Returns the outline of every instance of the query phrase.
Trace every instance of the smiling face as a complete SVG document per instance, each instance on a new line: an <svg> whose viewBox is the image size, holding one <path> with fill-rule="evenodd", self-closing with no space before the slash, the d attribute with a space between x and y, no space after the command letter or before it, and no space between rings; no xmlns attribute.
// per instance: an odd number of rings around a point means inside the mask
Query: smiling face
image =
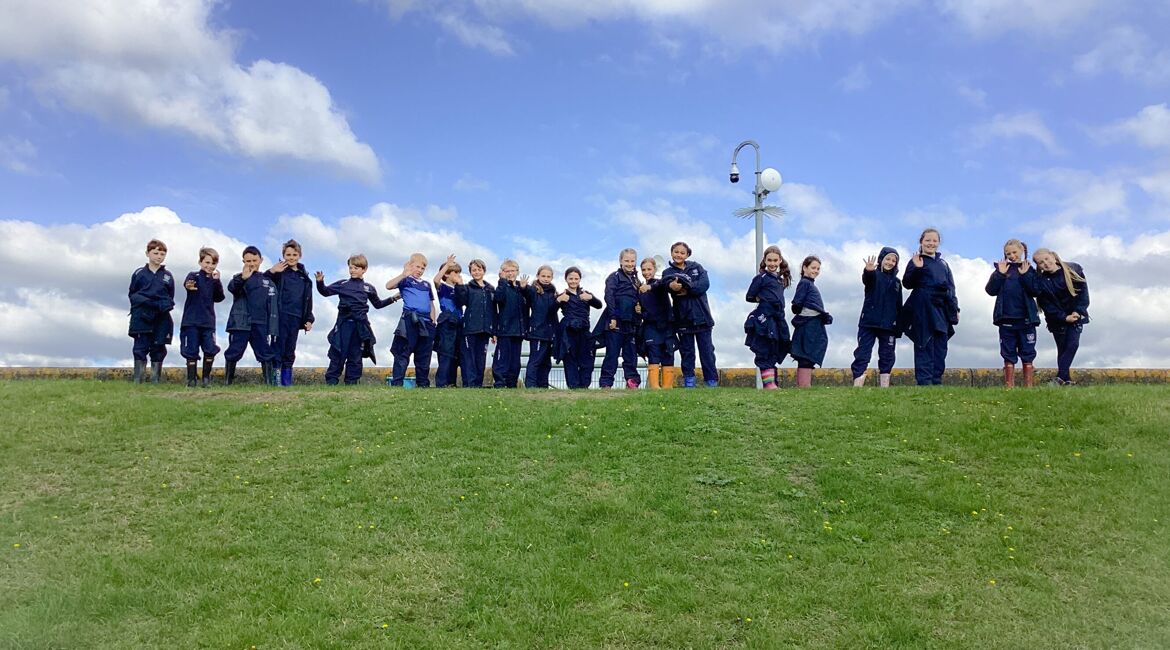
<svg viewBox="0 0 1170 650"><path fill-rule="evenodd" d="M623 272L627 274L631 274L635 271L637 262L636 261L636 253L630 252L625 252L620 257L620 266Z"/></svg>
<svg viewBox="0 0 1170 650"><path fill-rule="evenodd" d="M570 290L575 291L579 288L581 279L580 275L576 273L568 273L565 277L567 285Z"/></svg>
<svg viewBox="0 0 1170 650"><path fill-rule="evenodd" d="M486 269L481 265L473 263L469 267L469 271L474 281L482 281Z"/></svg>
<svg viewBox="0 0 1170 650"><path fill-rule="evenodd" d="M768 252L764 258L764 265L767 272L774 273L779 269L780 263L780 255L774 252Z"/></svg>
<svg viewBox="0 0 1170 650"><path fill-rule="evenodd" d="M1055 256L1052 253L1046 252L1036 254L1034 260L1038 268L1042 271L1048 273L1056 272L1060 268Z"/></svg>
<svg viewBox="0 0 1170 650"><path fill-rule="evenodd" d="M941 239L938 233L934 231L926 231L920 239L920 248L923 254L932 256L937 253L941 242Z"/></svg>
<svg viewBox="0 0 1170 650"><path fill-rule="evenodd" d="M821 262L814 260L802 268L802 275L814 280L818 277L821 269Z"/></svg>
<svg viewBox="0 0 1170 650"><path fill-rule="evenodd" d="M283 252L283 261L290 267L296 267L301 257L301 253L297 249L290 246L285 248Z"/></svg>
<svg viewBox="0 0 1170 650"><path fill-rule="evenodd" d="M211 275L215 270L217 266L217 263L209 254L200 260L200 267L202 271L208 275Z"/></svg>
<svg viewBox="0 0 1170 650"><path fill-rule="evenodd" d="M641 264L641 272L644 280L651 280L654 278L656 271L656 264L651 260L647 260Z"/></svg>
<svg viewBox="0 0 1170 650"><path fill-rule="evenodd" d="M514 281L518 274L518 266L509 264L502 266L500 272L502 277L507 280Z"/></svg>
<svg viewBox="0 0 1170 650"><path fill-rule="evenodd" d="M685 266L685 261L689 258L690 254L686 246L680 244L672 247L671 252L672 264L677 267L681 268Z"/></svg>
<svg viewBox="0 0 1170 650"><path fill-rule="evenodd" d="M1009 244L1004 247L1004 257L1009 263L1017 264L1023 260L1024 256L1024 252L1022 247L1016 244Z"/></svg>
<svg viewBox="0 0 1170 650"><path fill-rule="evenodd" d="M350 274L351 279L363 279L364 275L366 271L366 267L355 265L357 264L350 263L348 266L349 276Z"/></svg>
<svg viewBox="0 0 1170 650"><path fill-rule="evenodd" d="M553 274L551 269L547 268L541 268L537 275L537 281L542 284L546 285L552 283Z"/></svg>
<svg viewBox="0 0 1170 650"><path fill-rule="evenodd" d="M881 260L881 267L883 271L890 271L897 267L898 259L898 255L895 253L889 253Z"/></svg>

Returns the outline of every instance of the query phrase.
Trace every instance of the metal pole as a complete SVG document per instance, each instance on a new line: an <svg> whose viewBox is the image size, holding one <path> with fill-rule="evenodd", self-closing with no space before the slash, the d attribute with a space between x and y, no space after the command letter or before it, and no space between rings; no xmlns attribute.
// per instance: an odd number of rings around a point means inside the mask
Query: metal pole
<svg viewBox="0 0 1170 650"><path fill-rule="evenodd" d="M760 147L754 140L746 140L739 144L734 151L731 163L735 165L737 156L742 148L749 145L755 149L756 159L754 196L755 200L754 206L755 228L755 257L752 261L752 272L750 276L754 277L758 271L756 261L762 259L763 253L763 190L761 180L762 173ZM762 376L757 368L756 379L757 390L762 388Z"/></svg>

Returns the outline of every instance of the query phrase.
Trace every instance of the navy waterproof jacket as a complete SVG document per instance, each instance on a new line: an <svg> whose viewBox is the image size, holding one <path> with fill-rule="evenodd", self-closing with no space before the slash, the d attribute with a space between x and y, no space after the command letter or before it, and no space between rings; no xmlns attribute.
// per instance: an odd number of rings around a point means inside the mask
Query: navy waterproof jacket
<svg viewBox="0 0 1170 650"><path fill-rule="evenodd" d="M623 324L637 323L639 316L635 308L638 303L638 281L635 274L627 274L619 268L608 276L605 282L604 297L604 302L608 312L607 319L616 320Z"/></svg>
<svg viewBox="0 0 1170 650"><path fill-rule="evenodd" d="M531 341L551 341L555 338L559 323L557 297L555 286L551 284L541 286L541 292L537 292L537 284L533 283L525 289L526 299L530 309L529 324L525 337Z"/></svg>
<svg viewBox="0 0 1170 650"><path fill-rule="evenodd" d="M1073 296L1067 288L1063 272L1059 269L1054 273L1039 272L1037 279L1038 297L1040 308L1044 311L1047 328L1051 331L1058 331L1069 325L1065 319L1070 314L1074 312L1081 314L1081 319L1076 323L1082 325L1089 322L1089 294L1087 282L1073 282L1078 295ZM1085 277L1082 267L1078 264L1070 262L1064 262L1081 277Z"/></svg>
<svg viewBox="0 0 1170 650"><path fill-rule="evenodd" d="M173 321L170 314L174 307L175 282L172 274L163 265L155 272L150 271L149 265L145 265L132 273L128 293L130 308L129 336L134 336L138 334L158 334L164 329L173 330Z"/></svg>
<svg viewBox="0 0 1170 650"><path fill-rule="evenodd" d="M493 301L494 287L485 281L481 287L472 281L465 284L455 285L455 296L456 306L463 310L463 334L467 335L480 334L492 334L494 329L495 309Z"/></svg>
<svg viewBox="0 0 1170 650"><path fill-rule="evenodd" d="M301 324L314 322L312 290L313 282L303 264L299 263L294 267L290 267L279 273L267 271L266 275L276 284L278 291L280 313L286 315L297 315Z"/></svg>
<svg viewBox="0 0 1170 650"><path fill-rule="evenodd" d="M912 291L904 306L898 324L913 342L922 343L935 334L954 336L954 325L958 322L959 308L952 274L948 264L937 253L934 257L922 256L923 265L920 269L912 263L908 264L904 276L903 285Z"/></svg>
<svg viewBox="0 0 1170 650"><path fill-rule="evenodd" d="M646 292L639 292L639 302L641 306L641 317L644 323L650 323L659 326L668 326L672 320L672 310L666 283L661 280L655 279L647 282L651 289Z"/></svg>
<svg viewBox="0 0 1170 650"><path fill-rule="evenodd" d="M248 332L252 328L249 316L247 295L241 274L235 274L227 286L227 292L233 296L233 301L226 324L226 332Z"/></svg>
<svg viewBox="0 0 1170 650"><path fill-rule="evenodd" d="M1032 269L1021 275L1018 264L1010 264L1006 274L999 272L998 267L993 270L985 288L987 294L996 297L993 313L993 323L998 326L1008 323L1005 317L1005 302L1012 299L1019 300L1022 304L1018 306L1023 313L1023 322L1031 326L1038 326L1040 322L1035 296L1040 292L1037 282L1038 270Z"/></svg>
<svg viewBox="0 0 1170 650"><path fill-rule="evenodd" d="M898 254L895 248L883 247L878 256L877 269L873 271L863 270L862 279L864 290L864 299L858 325L863 328L869 328L893 333L897 336L901 336L898 326L899 314L903 306L903 285L898 276L898 265L889 271L882 271L881 264L885 256L891 253Z"/></svg>
<svg viewBox="0 0 1170 650"><path fill-rule="evenodd" d="M221 302L226 298L222 281L200 270L188 273L183 284L186 291L186 296L181 323L181 327L215 328L216 324L215 303ZM194 282L194 289L186 289L187 285Z"/></svg>
<svg viewBox="0 0 1170 650"><path fill-rule="evenodd" d="M664 270L662 280L667 283L677 280L683 286L683 290L678 293L671 292L673 301L673 315L677 331L685 333L692 333L712 329L715 324L706 294L710 284L707 272L699 263L688 260L681 269L671 264Z"/></svg>
<svg viewBox="0 0 1170 650"><path fill-rule="evenodd" d="M527 329L527 309L524 295L518 282L501 280L493 295L493 301L496 307L496 320L493 334L497 336L516 337L522 337Z"/></svg>
<svg viewBox="0 0 1170 650"><path fill-rule="evenodd" d="M263 273L258 271L251 274L247 280L243 279L242 274L235 275L229 283L228 291L235 295L242 291L246 297L248 319L249 325L267 325L271 336L275 336L278 330L279 316L278 298L275 284ZM235 309L233 305L233 314Z"/></svg>
<svg viewBox="0 0 1170 650"><path fill-rule="evenodd" d="M565 302L558 302L563 314L561 323L564 329L579 330L589 330L591 321L590 314L590 308L599 309L603 307L601 300L587 290L579 288L577 294L566 290L569 300ZM591 293L591 300L585 301L580 298L580 294L585 292Z"/></svg>

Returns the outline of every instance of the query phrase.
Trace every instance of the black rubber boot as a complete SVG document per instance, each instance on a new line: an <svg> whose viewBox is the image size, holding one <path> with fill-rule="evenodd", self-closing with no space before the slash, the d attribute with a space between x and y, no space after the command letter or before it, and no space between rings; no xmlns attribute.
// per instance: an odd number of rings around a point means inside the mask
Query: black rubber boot
<svg viewBox="0 0 1170 650"><path fill-rule="evenodd" d="M264 384L270 386L275 385L274 378L274 364L271 362L261 362L261 372Z"/></svg>
<svg viewBox="0 0 1170 650"><path fill-rule="evenodd" d="M229 361L225 361L225 385L232 385L234 382L237 362L228 360Z"/></svg>
<svg viewBox="0 0 1170 650"><path fill-rule="evenodd" d="M205 357L203 361L202 380L202 386L206 388L210 386L212 377L214 357Z"/></svg>
<svg viewBox="0 0 1170 650"><path fill-rule="evenodd" d="M146 361L136 359L134 360L133 379L133 384L139 384L143 383L146 366Z"/></svg>
<svg viewBox="0 0 1170 650"><path fill-rule="evenodd" d="M163 363L161 360L156 362L151 362L151 366L152 372L151 382L156 384L160 383L162 374L162 369Z"/></svg>
<svg viewBox="0 0 1170 650"><path fill-rule="evenodd" d="M187 386L189 388L193 388L197 387L197 360L186 360Z"/></svg>

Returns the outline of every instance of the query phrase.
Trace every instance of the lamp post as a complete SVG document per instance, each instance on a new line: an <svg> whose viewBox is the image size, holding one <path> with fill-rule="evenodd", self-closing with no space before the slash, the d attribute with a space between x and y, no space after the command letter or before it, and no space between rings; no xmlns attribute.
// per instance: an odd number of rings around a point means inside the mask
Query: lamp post
<svg viewBox="0 0 1170 650"><path fill-rule="evenodd" d="M756 159L754 197L754 207L735 210L735 215L741 218L755 216L755 257L752 263L752 276L756 274L758 261L763 258L763 219L765 215L780 219L785 213L782 207L763 204L764 198L770 193L778 190L782 182L781 174L773 168L761 169L759 144L752 140L746 140L738 145L733 153L729 178L731 183L738 183L740 174L736 162L739 152L746 146L750 145L755 149ZM757 372L757 388L762 387L762 376Z"/></svg>

